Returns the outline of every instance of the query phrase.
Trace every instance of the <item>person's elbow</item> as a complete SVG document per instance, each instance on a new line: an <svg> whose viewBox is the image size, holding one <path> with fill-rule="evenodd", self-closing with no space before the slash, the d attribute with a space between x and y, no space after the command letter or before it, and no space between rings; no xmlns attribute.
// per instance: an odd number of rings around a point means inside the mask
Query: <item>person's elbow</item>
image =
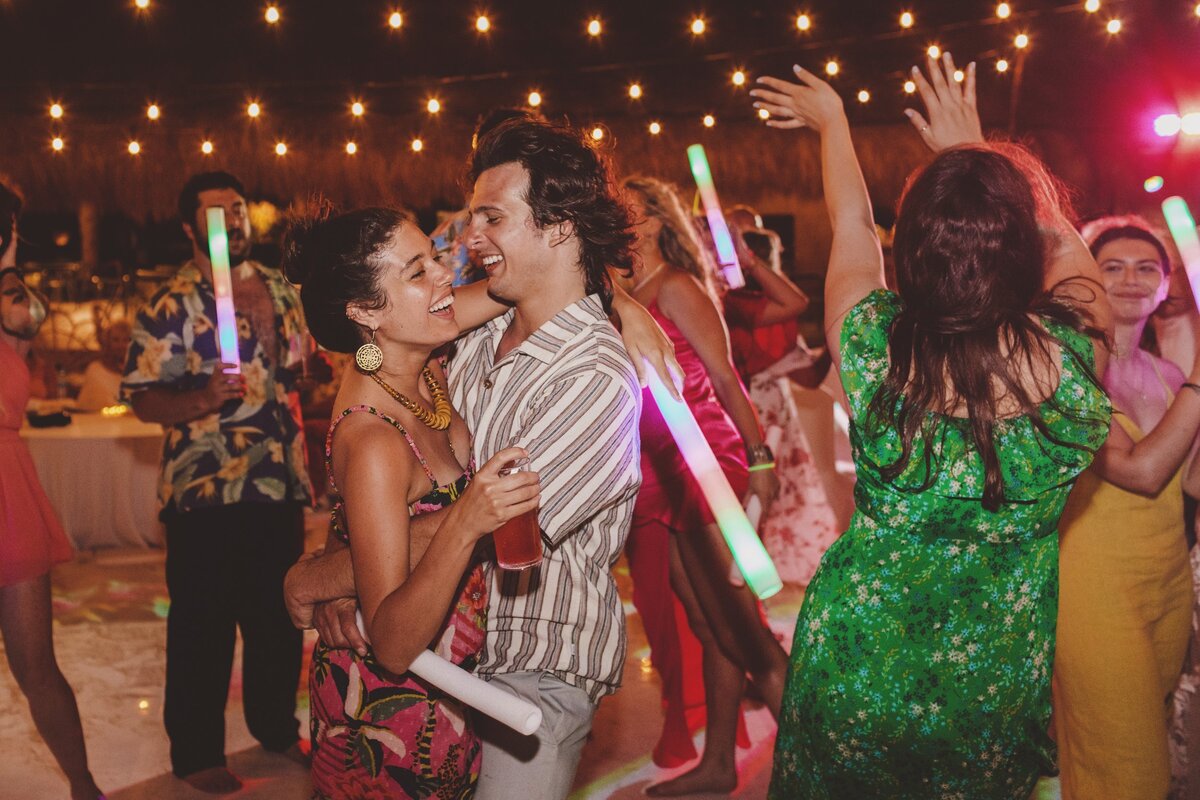
<svg viewBox="0 0 1200 800"><path fill-rule="evenodd" d="M392 674L401 675L409 670L412 664L427 647L411 641L399 631L385 631L378 637L374 635L376 631L372 630L369 635L376 661L385 667Z"/></svg>

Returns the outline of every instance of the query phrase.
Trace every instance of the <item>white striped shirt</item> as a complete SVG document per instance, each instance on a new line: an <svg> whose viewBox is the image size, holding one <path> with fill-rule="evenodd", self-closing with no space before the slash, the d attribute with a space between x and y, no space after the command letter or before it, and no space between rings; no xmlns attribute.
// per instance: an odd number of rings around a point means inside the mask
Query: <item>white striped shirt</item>
<svg viewBox="0 0 1200 800"><path fill-rule="evenodd" d="M619 688L626 647L623 609L611 570L622 549L631 524L633 507L641 481L638 430L641 394L632 364L597 295L590 295L561 311L495 364L496 349L513 316L513 311L459 340L447 377L453 401L472 431L474 456L479 465L506 446L525 447L541 480L540 524L545 558L539 567L519 572L504 571L489 564L489 605L486 641L478 671L482 675L544 670L586 691L594 702Z"/></svg>

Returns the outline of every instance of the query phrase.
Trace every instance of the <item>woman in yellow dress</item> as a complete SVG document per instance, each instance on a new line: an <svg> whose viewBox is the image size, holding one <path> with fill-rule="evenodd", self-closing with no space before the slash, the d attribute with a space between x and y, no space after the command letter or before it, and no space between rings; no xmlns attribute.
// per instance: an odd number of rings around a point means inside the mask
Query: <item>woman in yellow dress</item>
<svg viewBox="0 0 1200 800"><path fill-rule="evenodd" d="M1113 423L1109 439L1074 488L1060 524L1060 593L1054 685L1054 715L1063 800L1160 800L1167 796L1169 777L1167 726L1170 696L1180 673L1190 634L1193 589L1184 530L1183 493L1200 494L1200 471L1189 457L1200 417L1200 368L1186 380L1178 367L1139 346L1149 317L1167 296L1170 262L1164 247L1144 223L1126 218L1094 223L1090 241L1112 309L1114 324L1113 349L1102 381L1113 403ZM1111 458L1113 448L1126 452L1123 458Z"/></svg>

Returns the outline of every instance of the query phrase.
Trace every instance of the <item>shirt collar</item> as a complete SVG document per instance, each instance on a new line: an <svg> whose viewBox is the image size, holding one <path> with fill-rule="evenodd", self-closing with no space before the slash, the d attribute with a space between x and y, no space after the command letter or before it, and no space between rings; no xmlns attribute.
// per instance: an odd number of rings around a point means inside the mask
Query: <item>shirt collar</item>
<svg viewBox="0 0 1200 800"><path fill-rule="evenodd" d="M598 294L590 294L566 307L543 324L509 354L506 358L518 353L532 357L547 364L551 363L563 348L591 325L608 321ZM511 310L488 323L489 336L494 347L512 322L516 310Z"/></svg>

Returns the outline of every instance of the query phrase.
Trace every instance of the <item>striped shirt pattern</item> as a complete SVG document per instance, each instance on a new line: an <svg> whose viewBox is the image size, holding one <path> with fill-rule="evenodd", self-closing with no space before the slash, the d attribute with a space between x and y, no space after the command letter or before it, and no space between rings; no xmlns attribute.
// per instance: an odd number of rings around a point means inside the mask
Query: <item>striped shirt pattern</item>
<svg viewBox="0 0 1200 800"><path fill-rule="evenodd" d="M514 573L490 566L487 635L479 675L542 670L586 691L593 702L619 688L626 647L623 609L611 570L624 545L641 479L638 430L641 394L632 364L597 295L589 295L560 312L495 364L496 349L513 316L513 311L460 339L447 376L453 402L471 428L477 465L512 444L526 449L541 480L540 526L543 534L544 560L539 567Z"/></svg>

